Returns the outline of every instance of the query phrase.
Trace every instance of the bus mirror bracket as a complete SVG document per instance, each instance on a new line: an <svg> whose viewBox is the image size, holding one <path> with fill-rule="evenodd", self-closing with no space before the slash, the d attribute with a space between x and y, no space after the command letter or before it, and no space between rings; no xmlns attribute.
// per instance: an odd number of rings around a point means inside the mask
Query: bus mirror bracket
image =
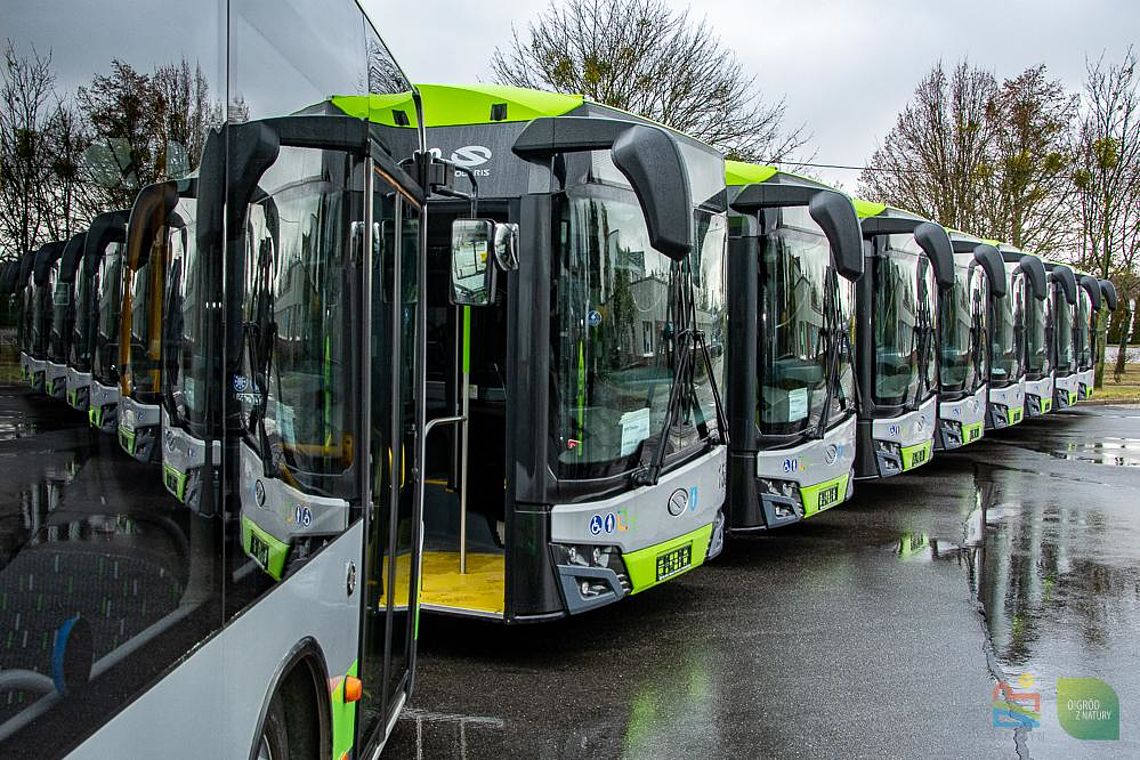
<svg viewBox="0 0 1140 760"><path fill-rule="evenodd" d="M945 228L933 222L923 222L914 229L913 235L916 241L926 254L932 265L937 283L944 290L952 287L954 283L954 270L953 247Z"/></svg>
<svg viewBox="0 0 1140 760"><path fill-rule="evenodd" d="M808 204L809 213L823 231L831 246L833 263L839 275L851 281L859 279L863 273L864 267L862 236L857 214L849 198L841 193L833 191L818 191L812 197Z"/></svg>

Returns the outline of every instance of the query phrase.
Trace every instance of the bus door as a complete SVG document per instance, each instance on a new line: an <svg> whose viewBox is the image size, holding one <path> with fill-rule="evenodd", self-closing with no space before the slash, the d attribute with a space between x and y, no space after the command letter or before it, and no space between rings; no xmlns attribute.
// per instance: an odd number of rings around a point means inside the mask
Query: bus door
<svg viewBox="0 0 1140 760"><path fill-rule="evenodd" d="M425 475L425 536L422 604L430 610L502 620L505 609L506 521L506 406L508 397L506 355L507 316L506 275L497 271L492 255L494 229L510 230L506 203L480 201L478 219L472 219L469 203L433 200L427 234L426 314L427 326L427 419L433 430L426 440Z"/></svg>
<svg viewBox="0 0 1140 760"><path fill-rule="evenodd" d="M369 477L362 480L365 515L364 607L360 667L363 694L357 723L358 745L366 756L388 736L411 685L418 617L416 604L422 535L416 481L422 393L419 389L420 282L421 274L420 237L421 201L404 191L380 163L368 162L366 185L366 216L359 239L363 252L362 324L371 326L364 333L366 362L363 368L366 393L360 412L369 422Z"/></svg>

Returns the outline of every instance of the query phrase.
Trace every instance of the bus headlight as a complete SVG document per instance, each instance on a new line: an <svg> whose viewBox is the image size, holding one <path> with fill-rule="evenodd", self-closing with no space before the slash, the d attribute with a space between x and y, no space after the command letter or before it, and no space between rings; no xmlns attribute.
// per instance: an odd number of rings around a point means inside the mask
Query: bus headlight
<svg viewBox="0 0 1140 760"><path fill-rule="evenodd" d="M764 478L757 478L758 491L762 501L769 503L776 514L776 518L802 517L804 512L799 483L794 481Z"/></svg>
<svg viewBox="0 0 1140 760"><path fill-rule="evenodd" d="M620 549L616 546L565 544L551 544L552 557L555 565L572 574L575 568L611 570L617 577L624 593L630 593L631 587ZM612 590L604 580L592 575L575 576L575 584L584 599L599 596Z"/></svg>

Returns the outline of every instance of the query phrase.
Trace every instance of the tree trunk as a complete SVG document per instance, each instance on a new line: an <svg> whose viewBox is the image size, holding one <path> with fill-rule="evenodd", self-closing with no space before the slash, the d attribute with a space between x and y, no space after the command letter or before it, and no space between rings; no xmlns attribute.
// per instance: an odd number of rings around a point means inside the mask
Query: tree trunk
<svg viewBox="0 0 1140 760"><path fill-rule="evenodd" d="M1114 380L1118 383L1123 379L1124 375L1127 356L1127 352L1132 329L1132 322L1134 314L1134 300L1130 299L1126 308L1125 318L1122 327L1118 354L1114 370Z"/></svg>

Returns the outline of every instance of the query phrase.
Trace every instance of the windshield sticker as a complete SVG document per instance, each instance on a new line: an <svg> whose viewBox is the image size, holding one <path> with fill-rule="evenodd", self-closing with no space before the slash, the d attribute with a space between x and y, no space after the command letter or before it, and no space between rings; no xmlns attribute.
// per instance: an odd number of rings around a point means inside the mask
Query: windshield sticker
<svg viewBox="0 0 1140 760"><path fill-rule="evenodd" d="M620 422L622 430L621 441L621 456L627 456L633 453L641 442L650 436L650 408L643 408L621 415Z"/></svg>
<svg viewBox="0 0 1140 760"><path fill-rule="evenodd" d="M808 391L805 387L793 390L788 393L788 417L789 421L794 421L803 419L808 416Z"/></svg>
<svg viewBox="0 0 1140 760"><path fill-rule="evenodd" d="M183 383L182 393L186 406L190 408L197 408L196 403L196 379L185 375L182 379Z"/></svg>
<svg viewBox="0 0 1140 760"><path fill-rule="evenodd" d="M292 407L277 401L276 407L277 409L276 418L278 431L283 441L290 442L295 441L294 417L294 411Z"/></svg>

